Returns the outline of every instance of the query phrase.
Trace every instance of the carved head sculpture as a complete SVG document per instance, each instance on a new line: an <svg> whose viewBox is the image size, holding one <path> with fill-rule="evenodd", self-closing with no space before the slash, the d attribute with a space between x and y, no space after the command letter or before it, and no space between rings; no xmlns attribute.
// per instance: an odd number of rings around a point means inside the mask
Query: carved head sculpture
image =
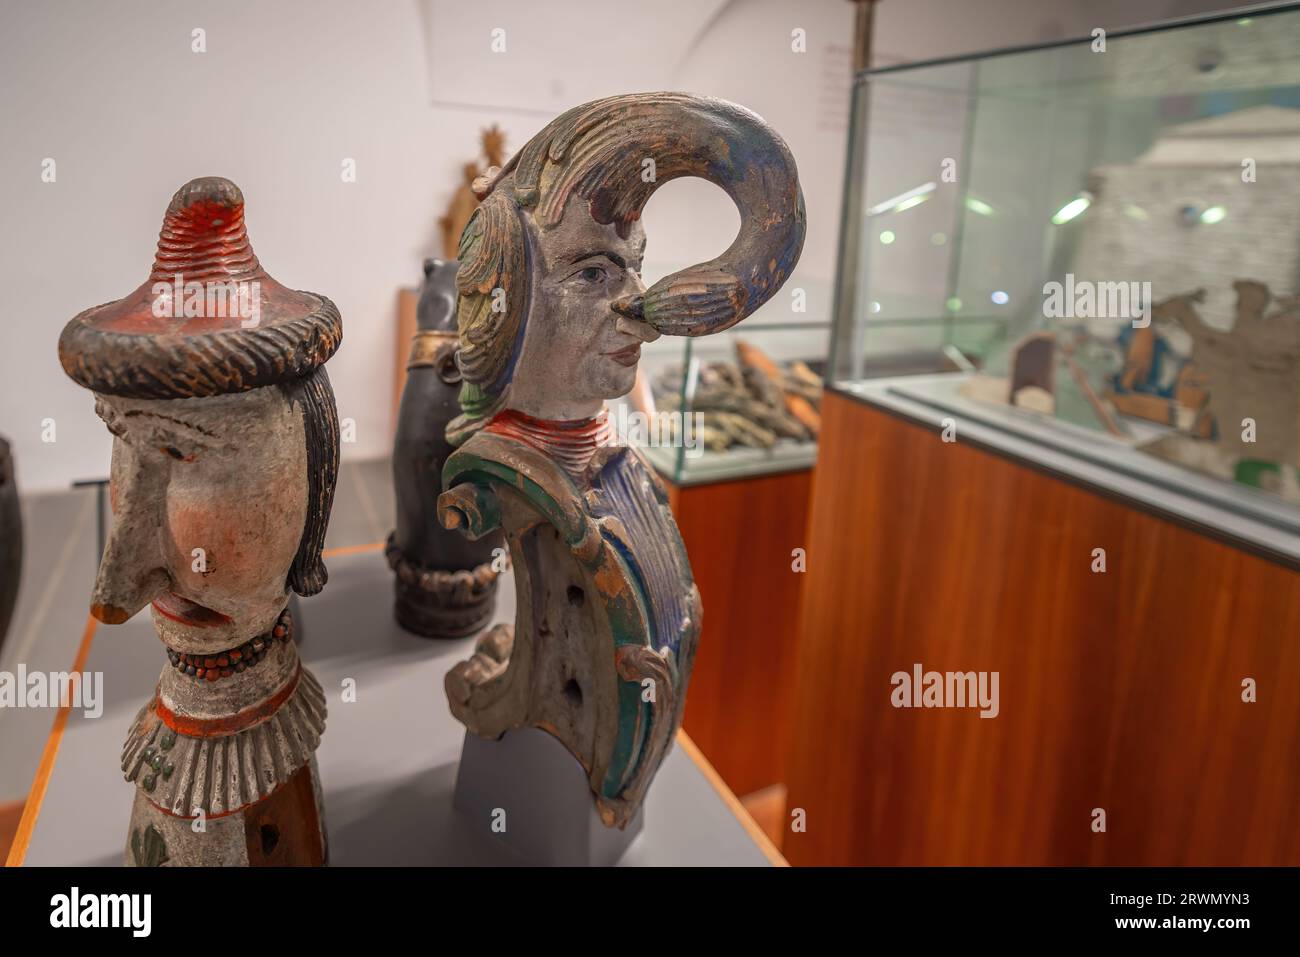
<svg viewBox="0 0 1300 957"><path fill-rule="evenodd" d="M231 181L215 177L192 180L176 193L167 209L151 274L144 284L121 300L84 311L66 325L59 343L60 358L67 375L96 394L96 409L114 436L110 492L115 522L95 583L91 611L101 621L118 624L151 602L158 632L177 651L203 651L270 630L292 590L306 596L321 590L327 577L321 553L332 500L338 459L338 425L332 391L323 364L340 345L340 312L326 297L285 288L268 275L254 255L245 230L243 195Z"/></svg>
<svg viewBox="0 0 1300 957"><path fill-rule="evenodd" d="M624 829L634 818L681 721L700 628L701 602L663 488L634 450L604 443L599 415L604 401L631 390L642 344L661 334L699 336L730 328L777 292L797 262L804 236L804 209L793 159L780 137L753 113L723 101L672 93L616 96L574 108L547 126L484 187L486 196L462 235L457 283L463 415L448 427L448 439L463 442L443 467L442 523L476 539L501 527L511 550L516 590L516 624L496 626L478 641L474 656L448 672L445 683L452 712L474 734L491 740L520 727L541 728L561 741L584 769L602 823ZM719 257L672 274L647 289L640 277L646 234L637 220L657 185L680 176L700 176L722 187L736 202L742 220L737 238Z"/></svg>
<svg viewBox="0 0 1300 957"><path fill-rule="evenodd" d="M463 415L449 427L449 438L458 443L506 407L545 419L579 419L596 413L605 399L625 394L633 385L641 344L663 334L696 336L724 330L758 309L782 284L799 258L804 236L805 214L794 161L783 141L754 113L720 100L674 93L613 96L572 109L546 126L483 187L486 194L460 239L458 276ZM739 208L742 226L734 242L719 257L669 275L647 290L639 277L646 236L638 218L659 185L682 176L702 177L724 188Z"/></svg>

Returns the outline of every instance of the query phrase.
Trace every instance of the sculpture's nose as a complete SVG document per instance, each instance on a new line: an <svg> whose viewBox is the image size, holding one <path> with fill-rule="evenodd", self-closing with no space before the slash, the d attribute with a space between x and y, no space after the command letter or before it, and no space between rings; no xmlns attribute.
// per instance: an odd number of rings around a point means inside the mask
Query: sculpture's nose
<svg viewBox="0 0 1300 957"><path fill-rule="evenodd" d="M644 342L652 342L660 337L660 333L647 323L633 319L626 318L623 314L616 319L616 328L621 332L634 337Z"/></svg>
<svg viewBox="0 0 1300 957"><path fill-rule="evenodd" d="M90 613L106 624L118 624L126 621L166 590L171 584L161 546L163 489L147 467L133 462L134 454L118 441L113 472L113 522L107 545L101 560L91 600Z"/></svg>
<svg viewBox="0 0 1300 957"><path fill-rule="evenodd" d="M632 270L628 270L629 283L633 288L633 292L623 296L611 303L611 307L618 315L616 326L619 331L637 338L644 342L653 342L662 335L644 320L644 294L646 287L639 274Z"/></svg>
<svg viewBox="0 0 1300 957"><path fill-rule="evenodd" d="M121 624L128 620L132 614L125 609L115 605L92 602L90 609L91 614L98 620L107 624Z"/></svg>

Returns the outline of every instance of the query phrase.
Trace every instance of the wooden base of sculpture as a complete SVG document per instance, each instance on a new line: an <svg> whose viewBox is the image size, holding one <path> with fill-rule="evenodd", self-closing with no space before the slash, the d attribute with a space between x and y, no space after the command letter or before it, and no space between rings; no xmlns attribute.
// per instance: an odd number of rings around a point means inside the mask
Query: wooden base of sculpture
<svg viewBox="0 0 1300 957"><path fill-rule="evenodd" d="M407 558L396 544L394 535L390 535L386 545L386 556L395 576L394 616L404 630L421 637L456 639L473 635L487 625L494 612L498 573L487 562L470 569L449 570L425 568Z"/></svg>
<svg viewBox="0 0 1300 957"><path fill-rule="evenodd" d="M272 867L323 866L328 860L319 775L314 758L292 775L287 782L263 801L223 816L205 820L202 831L195 831L195 818L177 817L156 806L138 789L135 796L125 855L126 866L169 866L183 860L185 866L268 866Z"/></svg>
<svg viewBox="0 0 1300 957"><path fill-rule="evenodd" d="M558 739L539 728L524 728L503 735L499 740L487 740L469 732L465 736L453 802L471 829L482 829L509 847L524 864L540 866L610 866L617 863L643 828L643 813L640 809L624 828L608 828L602 822L582 768Z"/></svg>
<svg viewBox="0 0 1300 957"><path fill-rule="evenodd" d="M161 673L156 694L136 717L123 748L122 770L136 790L126 850L128 866L313 866L325 863L326 848L320 783L314 755L324 728L326 705L323 691L313 675L302 666L293 639L292 621L286 610L275 630L223 653L204 656L168 651L170 665Z"/></svg>

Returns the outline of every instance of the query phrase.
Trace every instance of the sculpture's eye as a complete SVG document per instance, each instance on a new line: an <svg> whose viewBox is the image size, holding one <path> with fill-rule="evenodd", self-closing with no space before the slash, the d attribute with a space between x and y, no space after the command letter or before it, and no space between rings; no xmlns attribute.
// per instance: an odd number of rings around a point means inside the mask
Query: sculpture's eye
<svg viewBox="0 0 1300 957"><path fill-rule="evenodd" d="M604 269L598 266L589 266L580 271L579 275L585 282L592 283L602 282L605 277L605 273Z"/></svg>
<svg viewBox="0 0 1300 957"><path fill-rule="evenodd" d="M170 445L162 446L162 451L173 459L180 461L187 461L187 456L174 446Z"/></svg>

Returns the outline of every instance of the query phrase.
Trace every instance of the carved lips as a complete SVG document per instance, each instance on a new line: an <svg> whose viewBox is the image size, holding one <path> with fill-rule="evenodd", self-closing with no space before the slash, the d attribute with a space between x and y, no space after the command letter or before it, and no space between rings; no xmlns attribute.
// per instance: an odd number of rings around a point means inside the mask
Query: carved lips
<svg viewBox="0 0 1300 957"><path fill-rule="evenodd" d="M612 352L607 352L602 354L609 357L622 366L629 367L636 365L640 358L640 343L636 343L620 350Z"/></svg>
<svg viewBox="0 0 1300 957"><path fill-rule="evenodd" d="M217 626L230 623L232 619L225 615L169 591L153 601L153 607L164 616L185 625L202 628Z"/></svg>

